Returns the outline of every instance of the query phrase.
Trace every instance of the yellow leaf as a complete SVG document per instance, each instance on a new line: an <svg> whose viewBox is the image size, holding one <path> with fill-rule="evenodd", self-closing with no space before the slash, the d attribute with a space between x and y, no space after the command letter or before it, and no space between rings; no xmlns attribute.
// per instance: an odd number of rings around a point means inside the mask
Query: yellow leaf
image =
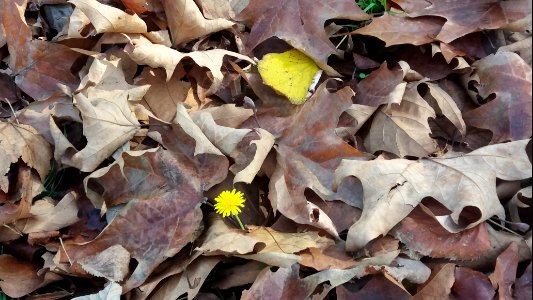
<svg viewBox="0 0 533 300"><path fill-rule="evenodd" d="M318 81L322 72L312 59L296 49L293 49L283 53L271 53L266 55L258 63L258 70L264 82L279 93L286 96L290 102L297 105L302 104L306 101L314 90L314 87Z"/></svg>

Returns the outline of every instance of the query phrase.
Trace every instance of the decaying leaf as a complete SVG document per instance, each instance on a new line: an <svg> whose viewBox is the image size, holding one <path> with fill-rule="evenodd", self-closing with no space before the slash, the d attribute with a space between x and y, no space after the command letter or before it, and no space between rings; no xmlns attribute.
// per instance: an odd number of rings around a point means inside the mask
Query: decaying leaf
<svg viewBox="0 0 533 300"><path fill-rule="evenodd" d="M470 111L464 114L464 118L467 125L491 130L493 134L491 142L496 143L511 140L517 140L531 137L532 133L531 119L532 113L532 74L531 67L524 62L517 54L510 52L501 52L482 59L472 65L476 69L469 79L474 81L476 92L473 96L485 99L494 97L494 99L476 109Z"/></svg>
<svg viewBox="0 0 533 300"><path fill-rule="evenodd" d="M367 20L371 17L364 12L351 0L337 0L325 2L318 2L310 0L283 0L271 1L251 0L249 5L239 14L238 19L247 21L247 23L253 24L247 45L251 50L267 39L274 36L284 40L292 46L313 59L321 69L332 75L338 74L326 63L329 55L338 52L329 40L324 29L324 22L329 19L339 18L357 21Z"/></svg>
<svg viewBox="0 0 533 300"><path fill-rule="evenodd" d="M0 190L8 193L9 182L6 175L9 170L11 165L17 162L20 158L30 167L35 169L43 182L50 168L50 160L52 156L50 144L32 127L27 125L4 122L0 122L0 155L2 158L0 161Z"/></svg>
<svg viewBox="0 0 533 300"><path fill-rule="evenodd" d="M363 203L364 207L361 217L349 230L346 247L348 251L357 250L379 235L387 233L390 229L403 219L426 197L433 197L453 213L436 217L440 224L450 232L456 232L473 227L494 215L505 218L503 209L496 195L495 184L496 177L506 180L517 180L530 177L531 165L525 151L527 140L504 144L492 145L478 149L468 154L454 153L439 158L423 159L418 161L400 160L387 161L379 160L370 161L344 160L336 171L336 183L347 176L355 176L362 182L364 197Z"/></svg>
<svg viewBox="0 0 533 300"><path fill-rule="evenodd" d="M146 33L147 29L146 25L142 19L135 14L131 15L121 10L108 5L103 4L95 0L69 0L69 2L73 4L78 8L89 18L97 33L109 32L132 33Z"/></svg>

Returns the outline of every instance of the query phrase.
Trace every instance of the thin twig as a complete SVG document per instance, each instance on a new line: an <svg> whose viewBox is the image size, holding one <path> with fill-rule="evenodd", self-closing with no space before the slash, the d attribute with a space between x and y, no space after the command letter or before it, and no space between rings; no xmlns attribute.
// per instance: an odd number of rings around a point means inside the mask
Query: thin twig
<svg viewBox="0 0 533 300"><path fill-rule="evenodd" d="M68 254L64 245L61 237L60 236L59 240L64 251L71 266L73 265L73 264Z"/></svg>

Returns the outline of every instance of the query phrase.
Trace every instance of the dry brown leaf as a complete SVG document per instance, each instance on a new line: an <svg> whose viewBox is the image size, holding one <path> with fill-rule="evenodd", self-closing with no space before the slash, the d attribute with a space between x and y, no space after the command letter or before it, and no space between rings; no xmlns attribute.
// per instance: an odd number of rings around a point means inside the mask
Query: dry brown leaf
<svg viewBox="0 0 533 300"><path fill-rule="evenodd" d="M300 265L313 268L318 271L330 269L344 269L356 266L358 262L345 252L345 244L342 240L335 243L335 244L323 249L315 248L310 248L298 253L302 258L299 262Z"/></svg>
<svg viewBox="0 0 533 300"><path fill-rule="evenodd" d="M455 267L455 282L452 287L451 294L449 299L453 300L468 299L493 299L495 292L491 285L491 284L487 277L482 273L468 268L460 267Z"/></svg>
<svg viewBox="0 0 533 300"><path fill-rule="evenodd" d="M431 106L435 111L437 116L441 115L448 119L455 127L458 132L459 132L462 137L466 134L466 128L465 121L463 120L461 111L454 100L451 95L450 95L436 84L428 82L423 84L428 87L428 95L424 98Z"/></svg>
<svg viewBox="0 0 533 300"><path fill-rule="evenodd" d="M16 179L16 183L13 190L8 194L6 194L6 198L19 203L4 202L0 207L0 225L8 224L18 220L27 218L31 216L30 209L33 199L43 191L43 185L36 174L32 170L30 167L24 165L20 165ZM19 230L15 230L11 227L8 227L10 231L15 232L18 236L22 235Z"/></svg>
<svg viewBox="0 0 533 300"><path fill-rule="evenodd" d="M93 276L106 278L108 280L114 282L119 282L123 281L129 272L130 255L129 251L124 248L120 244L116 244L96 254L87 256L79 260L79 263L83 269L85 271Z"/></svg>
<svg viewBox="0 0 533 300"><path fill-rule="evenodd" d="M521 0L506 2L502 2L495 0L471 0L452 2L451 3L443 1L428 2L424 0L392 0L396 3L411 17L428 16L436 16L445 18L447 21L435 39L448 43L460 37L472 32L487 29L496 29L523 19L530 18L531 14L531 2L527 0ZM520 32L528 28L515 28Z"/></svg>
<svg viewBox="0 0 533 300"><path fill-rule="evenodd" d="M265 267L263 263L255 261L249 261L243 265L238 265L231 268L227 268L223 270L219 278L214 285L216 288L223 289L228 289L234 287L241 286L247 284L252 284L256 279L259 274Z"/></svg>
<svg viewBox="0 0 533 300"><path fill-rule="evenodd" d="M360 290L353 291L345 287L347 284L339 286L335 289L337 298L339 300L364 299L384 299L407 300L412 299L412 296L400 285L393 280L381 275L377 275L372 277L369 282L364 285Z"/></svg>
<svg viewBox="0 0 533 300"><path fill-rule="evenodd" d="M372 121L370 129L365 138L365 146L368 151L372 153L379 151L387 151L400 157L409 156L424 157L436 151L436 143L430 136L430 130L428 118L435 118L436 115L433 109L419 94L417 90L418 83L409 83L406 89L400 104L395 104L384 106L377 110Z"/></svg>
<svg viewBox="0 0 533 300"><path fill-rule="evenodd" d="M359 249L378 236L386 233L402 220L426 197L433 197L451 211L451 214L436 217L440 224L451 232L458 232L473 227L494 215L505 218L504 211L496 194L496 177L506 180L518 180L530 177L531 166L525 150L528 140L520 141L483 147L467 154L450 153L440 158L423 159L414 161L400 159L367 161L343 160L336 172L336 183L348 176L355 176L362 182L364 196L362 217L349 229L346 250L351 251Z"/></svg>
<svg viewBox="0 0 533 300"><path fill-rule="evenodd" d="M181 273L170 277L160 286L155 290L151 296L151 299L173 299L183 294L187 293L187 299L191 300L195 298L207 277L215 266L221 261L222 257L200 257L193 262Z"/></svg>
<svg viewBox="0 0 533 300"><path fill-rule="evenodd" d="M200 6L204 16L209 19L224 18L229 19L233 19L249 4L249 0L222 0L224 1L216 0L200 0L195 2Z"/></svg>
<svg viewBox="0 0 533 300"><path fill-rule="evenodd" d="M118 283L114 282L108 282L104 289L103 289L97 293L73 298L73 300L113 300L118 299L120 298L122 293L122 289L120 285Z"/></svg>
<svg viewBox="0 0 533 300"><path fill-rule="evenodd" d="M337 230L328 215L314 203L310 202L304 194L306 188L311 190L324 200L339 200L356 207L360 207L361 203L357 188L349 182L336 193L332 191L333 174L336 167L340 162L340 157L356 157L361 158L363 154L336 135L335 131L340 115L352 104L351 97L353 93L348 87L335 93L330 93L326 88L326 84L321 84L314 95L292 115L288 117L281 118L266 114L258 117L262 128L270 132L277 138L276 155L277 164L270 178L269 189L269 197L273 210L278 211L288 218L300 224L307 224L325 230L333 236L338 236Z"/></svg>
<svg viewBox="0 0 533 300"><path fill-rule="evenodd" d="M103 4L95 0L69 0L69 2L73 4L83 12L88 17L95 29L97 34L105 32L134 33L146 33L147 29L146 25L142 19L135 14L131 15L121 10L108 5Z"/></svg>
<svg viewBox="0 0 533 300"><path fill-rule="evenodd" d="M190 58L199 66L208 68L212 72L213 82L206 93L208 95L214 94L220 87L224 76L220 69L223 63L223 59L226 55L235 57L249 62L254 64L253 60L246 56L233 52L221 49L215 49L203 51L198 51L187 53L183 53L162 45L152 44L145 41L134 40L127 45L125 49L133 60L139 64L143 64L148 65L153 68L165 68L168 81L171 77L178 64L185 58Z"/></svg>
<svg viewBox="0 0 533 300"><path fill-rule="evenodd" d="M229 164L225 156L202 152L194 154L195 140L179 125L156 126L166 150L156 149L140 152L124 152L116 162L93 176L89 176L85 181L89 197L97 205L103 201L108 209L118 205L119 211L112 221L100 234L97 238L88 243L80 244L65 244L66 251L73 262L77 262L88 256L94 255L113 245L122 245L139 263L123 285L123 291L128 291L141 285L155 268L168 257L172 256L178 252L188 243L196 239L199 233L202 216L200 205L203 200L203 192L226 177ZM101 188L101 194L89 189L96 182ZM63 261L66 257L58 254ZM181 121L192 123L190 119Z"/></svg>
<svg viewBox="0 0 533 300"><path fill-rule="evenodd" d="M17 163L20 157L30 167L36 170L43 182L50 169L50 161L52 157L51 148L47 141L32 127L28 125L4 122L0 122L0 157L3 157L0 161L0 190L8 193L9 182L6 176L10 169L11 164Z"/></svg>
<svg viewBox="0 0 533 300"><path fill-rule="evenodd" d="M451 263L439 265L433 267L431 278L428 281L424 286L419 288L416 294L413 298L414 300L435 299L449 299L450 295L451 289L455 281L455 265Z"/></svg>
<svg viewBox="0 0 533 300"><path fill-rule="evenodd" d="M378 69L372 72L364 79L356 85L355 90L354 103L356 104L377 107L383 104L400 104L404 95L407 83L403 80L405 75L408 70L404 70L400 68L393 70L389 70L387 62L383 62Z"/></svg>
<svg viewBox="0 0 533 300"><path fill-rule="evenodd" d="M490 238L484 222L473 228L467 229L458 233L451 233L441 226L430 209L421 204L402 220L398 226L393 230L394 236L404 243L408 249L415 251L425 256L440 258L446 258L454 260L467 260L476 258L485 254L491 247Z"/></svg>
<svg viewBox="0 0 533 300"><path fill-rule="evenodd" d="M498 291L498 299L503 300L513 300L513 286L515 282L517 269L519 260L518 251L518 247L516 243L511 243L507 249L500 254L496 260L496 264L494 272L488 277L492 283L493 288Z"/></svg>
<svg viewBox="0 0 533 300"><path fill-rule="evenodd" d="M404 44L421 45L433 42L435 38L439 33L444 23L442 19L434 17L425 17L411 18L399 15L389 14L387 13L380 17L375 17L370 24L356 30L351 34L357 34L373 36L382 40L386 43L386 47L394 45Z"/></svg>
<svg viewBox="0 0 533 300"><path fill-rule="evenodd" d="M250 288L242 292L241 300L245 300L264 299L264 295L268 295L272 299L306 299L309 293L308 289L299 277L299 267L297 263L287 268L279 268L277 271L273 272L268 268L264 269L258 276Z"/></svg>
<svg viewBox="0 0 533 300"><path fill-rule="evenodd" d="M65 86L72 89L78 84L79 80L71 71L76 61L82 57L82 54L74 52L69 48L60 44L52 43L42 40L33 40L30 29L25 20L24 13L27 2L26 0L18 0L14 1L5 1L2 11L3 17L1 18L4 26L9 55L9 65L15 77L15 82L20 89L36 100L43 100L55 94L62 94L59 90L59 86Z"/></svg>
<svg viewBox="0 0 533 300"><path fill-rule="evenodd" d="M157 69L145 68L141 74L136 79L136 84L145 85L150 85L150 87L144 96L142 104L161 120L169 122L175 117L177 104L184 102L191 87L191 83L179 80L183 77L184 72L176 71L167 82L165 72L161 69Z"/></svg>
<svg viewBox="0 0 533 300"><path fill-rule="evenodd" d="M211 20L204 18L200 10L194 0L161 0L163 5L172 38L173 45L177 46L181 44L209 34L223 30L231 27L234 23L228 20L221 18Z"/></svg>
<svg viewBox="0 0 533 300"><path fill-rule="evenodd" d="M33 233L58 230L69 226L80 220L77 215L78 213L77 199L79 197L77 193L73 191L64 196L57 204L50 198L46 198L34 202L30 209L30 213L32 216L27 220L23 230L24 233Z"/></svg>
<svg viewBox="0 0 533 300"><path fill-rule="evenodd" d="M243 182L250 184L257 174L271 149L274 144L274 137L266 130L259 128L253 130L247 129L238 129L222 126L216 124L212 114L215 110L204 110L191 114L194 121L211 142L226 155L234 158L235 164L230 167L230 170L235 173L234 183ZM254 139L244 145L239 145L245 138L251 134L260 138ZM224 118L231 118L231 115L227 114ZM224 109L224 105L218 108Z"/></svg>
<svg viewBox="0 0 533 300"><path fill-rule="evenodd" d="M370 19L370 16L363 12L352 0L336 0L324 2L319 2L311 0L281 0L273 1L251 0L249 4L236 19L246 20L248 24L253 24L247 44L251 50L267 39L274 36L286 41L293 47L301 51L313 59L319 67L331 75L338 75L336 71L327 64L327 60L330 55L339 52L330 41L324 29L325 20L336 18L360 21Z"/></svg>
<svg viewBox="0 0 533 300"><path fill-rule="evenodd" d="M287 267L298 261L299 257L293 254L308 248L319 248L321 249L333 244L333 241L327 238L319 236L318 233L310 231L305 233L288 233L280 232L264 227L248 225L249 232L231 228L218 216L214 214L210 216L211 225L207 231L202 244L196 249L204 252L204 255L233 255L244 258L257 260L265 263L271 265Z"/></svg>
<svg viewBox="0 0 533 300"><path fill-rule="evenodd" d="M88 74L82 81L79 92L74 95L74 103L80 112L83 120L83 127L84 135L87 139L87 145L79 151L70 143L50 118L50 128L56 147L54 155L56 160L66 165L75 167L85 172L93 171L107 158L131 139L141 127L134 114L130 109L128 99L140 99L147 90L149 86L136 86L130 85L126 82L124 73L120 67L120 60L110 61L95 59Z"/></svg>
<svg viewBox="0 0 533 300"><path fill-rule="evenodd" d="M13 256L4 254L5 255L0 255L0 287L3 293L14 298L22 297L39 288L48 284L62 279L62 277L52 272L45 272L44 274L38 275L39 267L29 262L21 261L14 257Z"/></svg>
<svg viewBox="0 0 533 300"><path fill-rule="evenodd" d="M532 113L532 74L531 67L517 54L510 52L500 52L477 61L472 65L475 69L474 73L468 76L467 81L473 81L475 90L470 92L474 99L478 97L484 100L494 96L493 100L479 107L464 114L464 118L467 125L490 130L493 134L491 143L497 143L512 140L518 140L531 137L532 133L532 125L531 121Z"/></svg>

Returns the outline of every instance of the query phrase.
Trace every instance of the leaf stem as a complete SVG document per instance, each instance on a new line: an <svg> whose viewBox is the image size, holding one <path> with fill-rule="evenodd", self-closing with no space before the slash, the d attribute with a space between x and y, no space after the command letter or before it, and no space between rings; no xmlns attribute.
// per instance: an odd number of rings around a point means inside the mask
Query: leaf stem
<svg viewBox="0 0 533 300"><path fill-rule="evenodd" d="M243 224L237 214L232 215L235 217L238 222L239 225L242 230L246 230Z"/></svg>

